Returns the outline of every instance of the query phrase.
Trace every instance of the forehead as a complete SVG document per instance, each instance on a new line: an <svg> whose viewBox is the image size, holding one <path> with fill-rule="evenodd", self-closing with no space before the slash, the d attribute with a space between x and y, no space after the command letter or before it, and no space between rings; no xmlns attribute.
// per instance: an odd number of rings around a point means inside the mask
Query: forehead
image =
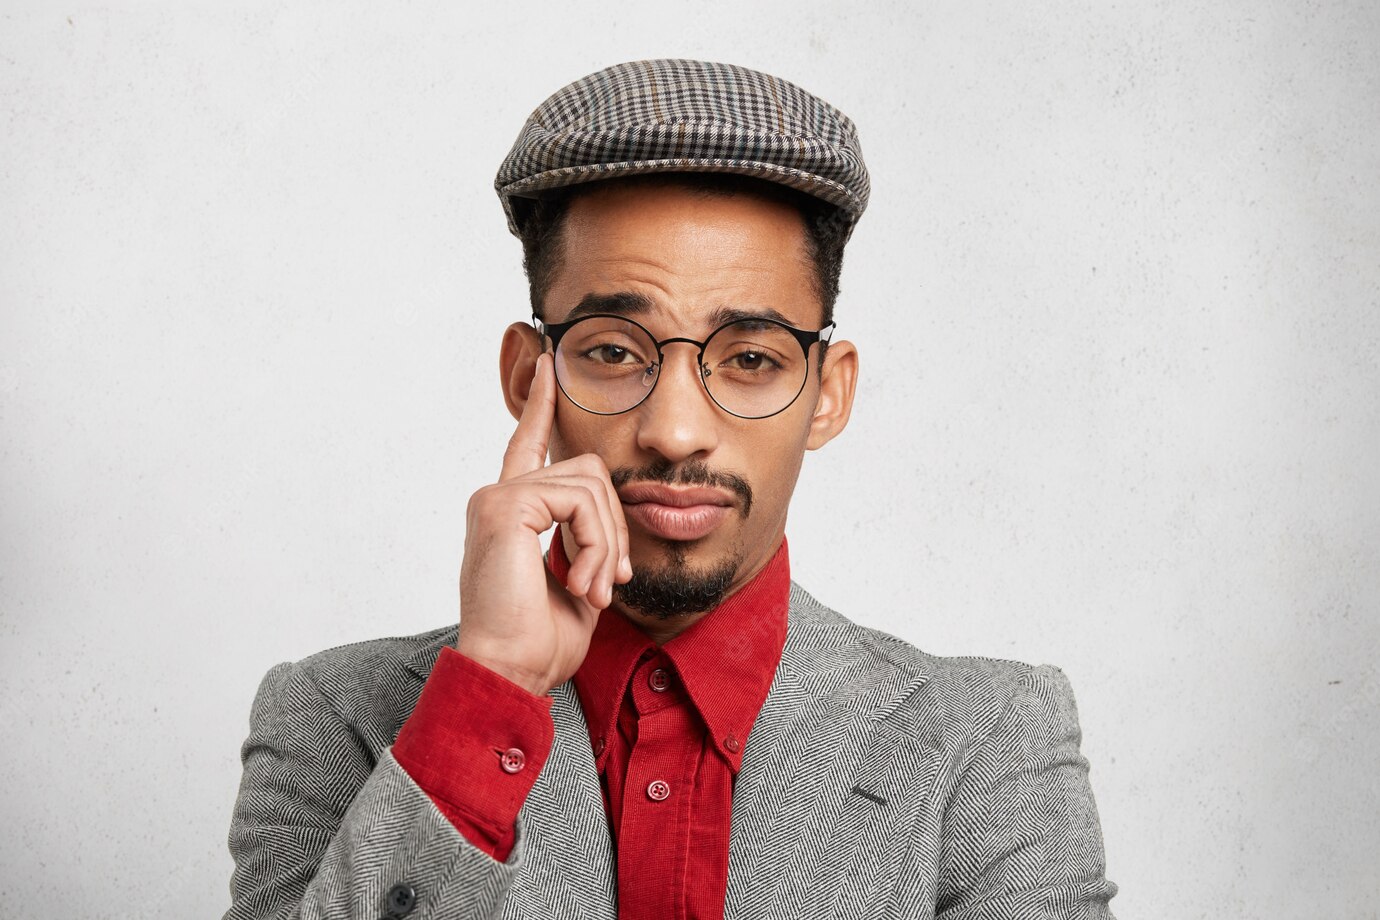
<svg viewBox="0 0 1380 920"><path fill-rule="evenodd" d="M787 203L747 193L726 194L673 185L610 184L578 196L571 202L562 228L560 257L545 299L546 320L557 323L589 309L590 302L622 302L621 312L638 315L644 323L705 330L730 315L763 315L812 329L822 316L804 221L799 211Z"/></svg>

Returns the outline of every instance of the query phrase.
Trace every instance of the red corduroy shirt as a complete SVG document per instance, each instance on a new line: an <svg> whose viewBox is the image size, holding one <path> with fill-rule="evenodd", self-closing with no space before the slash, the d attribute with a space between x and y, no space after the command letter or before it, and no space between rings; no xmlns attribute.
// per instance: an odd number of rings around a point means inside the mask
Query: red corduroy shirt
<svg viewBox="0 0 1380 920"><path fill-rule="evenodd" d="M773 557L756 576L709 614L660 648L620 614L601 614L586 658L573 680L585 714L617 854L620 917L722 918L726 886L732 790L753 724L770 687L785 641L789 588L789 563L785 539ZM394 747L394 757L470 842L502 861L512 849L516 816L550 752L554 732L549 697L537 697L449 648L444 649ZM569 568L557 530L548 559L552 573L564 584Z"/></svg>

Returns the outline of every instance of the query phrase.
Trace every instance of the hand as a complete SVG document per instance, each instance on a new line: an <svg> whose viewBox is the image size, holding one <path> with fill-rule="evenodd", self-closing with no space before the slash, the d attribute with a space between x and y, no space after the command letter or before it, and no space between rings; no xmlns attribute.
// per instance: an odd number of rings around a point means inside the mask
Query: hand
<svg viewBox="0 0 1380 920"><path fill-rule="evenodd" d="M628 582L633 577L628 552L628 531L621 504L604 462L591 453L547 466L548 443L555 415L556 385L550 355L539 356L529 397L507 449L499 482L477 490L468 503L466 536L460 581L461 612L457 650L538 696L569 679L583 661L600 611L611 604L614 584ZM538 536L560 522L576 543L565 588L548 572L543 560Z"/></svg>

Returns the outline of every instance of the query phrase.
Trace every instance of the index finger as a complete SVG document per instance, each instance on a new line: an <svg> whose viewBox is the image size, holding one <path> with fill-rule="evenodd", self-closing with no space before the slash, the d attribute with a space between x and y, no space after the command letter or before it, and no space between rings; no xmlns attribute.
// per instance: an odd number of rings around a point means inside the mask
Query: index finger
<svg viewBox="0 0 1380 920"><path fill-rule="evenodd" d="M499 481L503 481L542 469L546 466L549 440L555 414L555 382L549 356L543 353L537 359L532 386L517 427L507 446Z"/></svg>

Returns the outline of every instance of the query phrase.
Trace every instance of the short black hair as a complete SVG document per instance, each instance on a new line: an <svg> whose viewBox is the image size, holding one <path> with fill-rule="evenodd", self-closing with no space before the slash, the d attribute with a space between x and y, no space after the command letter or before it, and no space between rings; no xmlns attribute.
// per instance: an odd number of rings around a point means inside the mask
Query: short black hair
<svg viewBox="0 0 1380 920"><path fill-rule="evenodd" d="M807 253L814 266L815 288L823 309L823 326L832 322L834 306L838 296L844 249L852 225L844 211L815 197L780 184L761 179L729 173L669 172L602 180L569 187L536 199L513 199L524 256L524 269L528 279L532 312L544 318L543 303L561 263L562 232L570 204L575 198L612 183L683 187L707 196L748 194L787 204L800 211L806 232Z"/></svg>

